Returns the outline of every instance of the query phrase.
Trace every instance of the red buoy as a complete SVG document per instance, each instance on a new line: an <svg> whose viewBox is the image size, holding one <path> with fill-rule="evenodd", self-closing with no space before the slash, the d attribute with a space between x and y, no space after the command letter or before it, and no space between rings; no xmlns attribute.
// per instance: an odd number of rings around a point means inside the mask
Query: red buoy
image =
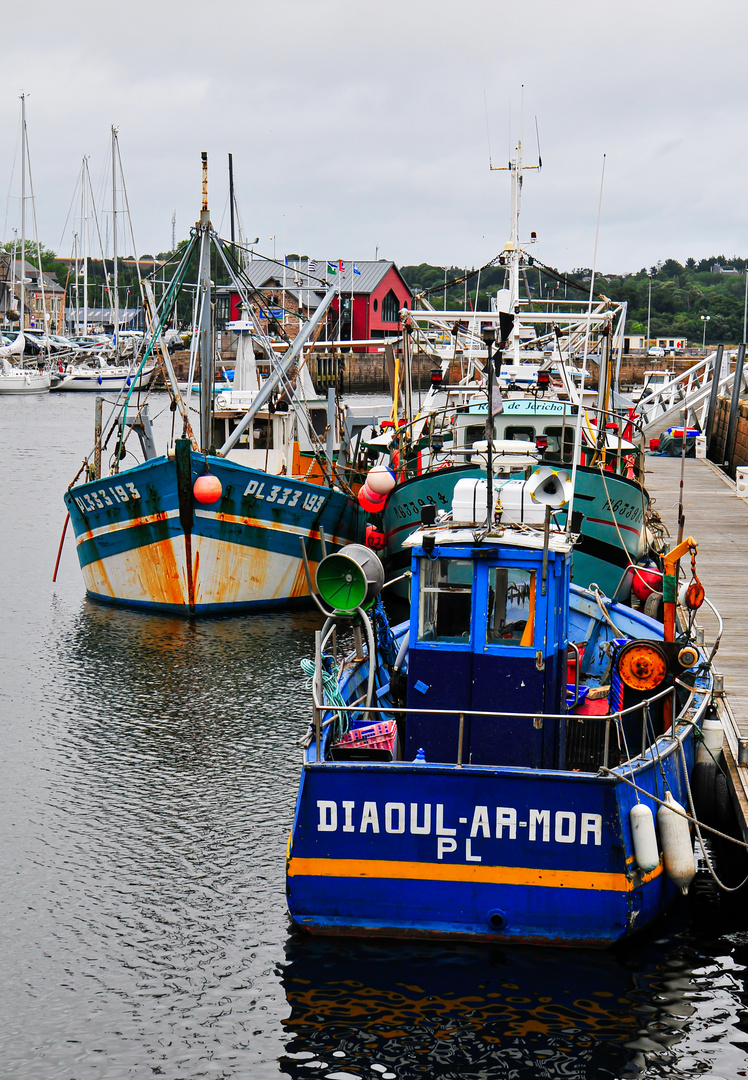
<svg viewBox="0 0 748 1080"><path fill-rule="evenodd" d="M632 587L635 596L643 603L653 592L662 590L662 574L655 568L647 568L636 566L635 568L631 568L630 572L633 576Z"/></svg>
<svg viewBox="0 0 748 1080"><path fill-rule="evenodd" d="M210 504L214 503L220 499L222 494L222 485L218 477L210 473L206 473L198 477L193 486L193 494L196 500L203 504Z"/></svg>
<svg viewBox="0 0 748 1080"><path fill-rule="evenodd" d="M366 528L365 535L365 546L372 550L380 550L384 549L386 542L386 538L385 533L374 525L369 524Z"/></svg>
<svg viewBox="0 0 748 1080"><path fill-rule="evenodd" d="M371 490L366 482L360 489L358 495L358 501L361 507L366 511L370 513L380 513L385 504L387 496L377 494Z"/></svg>

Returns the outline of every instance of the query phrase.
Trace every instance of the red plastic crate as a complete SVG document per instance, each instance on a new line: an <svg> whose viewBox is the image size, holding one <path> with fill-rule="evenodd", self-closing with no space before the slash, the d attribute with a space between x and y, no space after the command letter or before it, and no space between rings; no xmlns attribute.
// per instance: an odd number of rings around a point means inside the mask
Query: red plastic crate
<svg viewBox="0 0 748 1080"><path fill-rule="evenodd" d="M392 751L394 747L397 727L396 720L392 720L380 722L351 729L344 734L336 746L354 746L363 748L382 749Z"/></svg>

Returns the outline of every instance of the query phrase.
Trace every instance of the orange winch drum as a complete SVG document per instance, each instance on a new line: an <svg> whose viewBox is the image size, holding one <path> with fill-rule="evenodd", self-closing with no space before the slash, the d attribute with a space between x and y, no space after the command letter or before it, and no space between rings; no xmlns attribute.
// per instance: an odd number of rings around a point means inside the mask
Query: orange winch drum
<svg viewBox="0 0 748 1080"><path fill-rule="evenodd" d="M668 668L667 659L663 651L656 643L648 641L632 641L621 650L618 660L618 672L625 685L632 689L640 691L653 690L661 684L667 675Z"/></svg>

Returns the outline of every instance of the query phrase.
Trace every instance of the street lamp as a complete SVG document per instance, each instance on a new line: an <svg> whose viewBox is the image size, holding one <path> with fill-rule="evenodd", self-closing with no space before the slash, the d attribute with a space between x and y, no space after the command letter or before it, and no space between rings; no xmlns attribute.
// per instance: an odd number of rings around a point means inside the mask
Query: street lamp
<svg viewBox="0 0 748 1080"><path fill-rule="evenodd" d="M705 351L705 339L707 324L711 317L702 315L700 318L703 324L702 350Z"/></svg>

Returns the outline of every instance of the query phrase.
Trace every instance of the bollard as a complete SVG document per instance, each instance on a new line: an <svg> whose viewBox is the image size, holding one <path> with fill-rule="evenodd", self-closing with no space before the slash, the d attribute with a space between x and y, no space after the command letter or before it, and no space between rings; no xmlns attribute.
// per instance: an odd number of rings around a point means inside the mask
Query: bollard
<svg viewBox="0 0 748 1080"><path fill-rule="evenodd" d="M739 738L738 759L738 766L748 767L748 738L744 737Z"/></svg>

